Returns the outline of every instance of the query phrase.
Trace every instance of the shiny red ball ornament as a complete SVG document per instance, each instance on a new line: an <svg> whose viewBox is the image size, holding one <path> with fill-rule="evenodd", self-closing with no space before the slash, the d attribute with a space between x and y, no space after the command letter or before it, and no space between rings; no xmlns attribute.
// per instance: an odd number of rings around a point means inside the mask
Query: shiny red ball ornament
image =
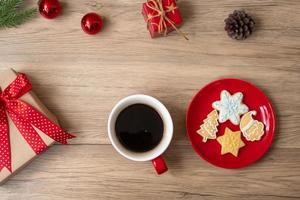
<svg viewBox="0 0 300 200"><path fill-rule="evenodd" d="M103 24L103 22L102 17L95 13L88 13L82 18L81 22L81 26L84 32L91 35L97 34L98 32L102 30Z"/></svg>
<svg viewBox="0 0 300 200"><path fill-rule="evenodd" d="M39 11L42 16L48 19L52 19L57 17L61 12L61 6L59 1L57 0L40 0L39 3Z"/></svg>

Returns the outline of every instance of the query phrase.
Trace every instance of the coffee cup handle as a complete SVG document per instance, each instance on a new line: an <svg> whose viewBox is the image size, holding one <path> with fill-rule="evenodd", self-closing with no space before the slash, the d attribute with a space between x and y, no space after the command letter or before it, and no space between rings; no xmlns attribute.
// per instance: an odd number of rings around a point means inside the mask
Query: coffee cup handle
<svg viewBox="0 0 300 200"><path fill-rule="evenodd" d="M152 163L158 175L159 175L167 171L168 169L168 168L162 156L158 156L158 157L152 160Z"/></svg>

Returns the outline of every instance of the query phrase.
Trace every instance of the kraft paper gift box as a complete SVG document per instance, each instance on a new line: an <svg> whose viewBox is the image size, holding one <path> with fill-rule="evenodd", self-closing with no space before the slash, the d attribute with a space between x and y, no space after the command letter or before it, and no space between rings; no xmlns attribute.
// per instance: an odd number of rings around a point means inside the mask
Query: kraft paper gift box
<svg viewBox="0 0 300 200"><path fill-rule="evenodd" d="M8 122L9 128L9 137L11 153L11 172L7 169L8 168L4 166L0 172L0 185L4 183L7 179L31 161L37 156L38 156L25 139L21 134L15 124L12 120L8 114L7 115ZM19 99L25 102L30 105L43 114L54 123L58 124L57 118L49 111L37 97L31 89L30 91L26 93L22 96ZM0 86L3 93L6 87L16 79L18 73L11 69L8 69L4 71L0 71ZM33 126L33 127L44 142L47 146L51 146L55 141L40 130Z"/></svg>

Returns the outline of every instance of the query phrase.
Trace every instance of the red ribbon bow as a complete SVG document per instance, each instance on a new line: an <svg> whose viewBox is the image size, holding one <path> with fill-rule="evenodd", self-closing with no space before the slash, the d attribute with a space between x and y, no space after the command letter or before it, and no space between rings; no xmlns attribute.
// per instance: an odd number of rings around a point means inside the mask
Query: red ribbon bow
<svg viewBox="0 0 300 200"><path fill-rule="evenodd" d="M0 88L0 172L5 166L11 173L11 154L9 134L9 127L7 113L21 134L36 154L40 154L48 147L39 135L34 128L35 127L37 128L54 140L63 144L67 144L67 140L76 137L65 132L57 125L50 120L44 115L33 107L19 99L22 96L26 93L31 90L32 86L30 82L27 78L25 74L18 74L17 78L2 92Z"/></svg>

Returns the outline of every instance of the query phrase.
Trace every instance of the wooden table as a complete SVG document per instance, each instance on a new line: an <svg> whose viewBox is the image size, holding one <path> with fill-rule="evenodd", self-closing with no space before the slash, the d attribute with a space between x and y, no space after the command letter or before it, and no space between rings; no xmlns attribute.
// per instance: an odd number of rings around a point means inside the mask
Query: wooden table
<svg viewBox="0 0 300 200"><path fill-rule="evenodd" d="M69 146L55 145L15 176L0 188L0 198L5 200L24 199L36 200L89 199L243 199L300 199L300 83L300 0L225 0L181 0L179 4L185 22L181 30L187 33L190 41L186 41L175 33L166 38L150 39L140 12L142 0L104 0L72 1L62 0L64 10L62 15L53 21L38 17L16 29L0 30L0 50L1 70L8 67L27 73L34 85L34 90L49 109L57 115L63 127L76 134L77 138ZM260 161L244 169L228 170L214 167L203 160L193 151L186 136L185 125L185 114L188 103L194 94L209 81L225 77L236 77L250 81L263 90L272 101L276 111L277 125L275 140L270 150ZM159 177L155 174L150 162L134 162L125 159L114 150L109 141L106 129L108 115L116 102L125 96L138 93L144 93L160 99L168 108L174 120L175 127L173 140L165 155L169 168L169 173ZM257 31L248 40L239 42L228 38L224 30L224 20L231 11L241 8L251 13L257 22ZM89 11L96 11L105 17L105 30L96 36L90 36L83 33L80 26L81 17ZM33 6L36 1L29 1Z"/></svg>

